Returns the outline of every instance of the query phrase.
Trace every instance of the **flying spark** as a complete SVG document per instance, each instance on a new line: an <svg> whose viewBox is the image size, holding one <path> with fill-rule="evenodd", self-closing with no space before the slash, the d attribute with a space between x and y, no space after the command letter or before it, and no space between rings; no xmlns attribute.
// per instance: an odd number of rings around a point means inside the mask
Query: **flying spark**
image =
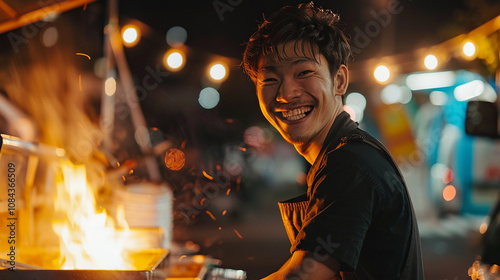
<svg viewBox="0 0 500 280"><path fill-rule="evenodd" d="M241 239L243 239L242 235L235 229L233 229L236 235Z"/></svg>
<svg viewBox="0 0 500 280"><path fill-rule="evenodd" d="M82 53L76 53L76 55L84 56L88 58L90 61L91 59L91 58L88 54Z"/></svg>
<svg viewBox="0 0 500 280"><path fill-rule="evenodd" d="M209 211L207 209L206 214L208 215L214 220L216 220L215 216Z"/></svg>
<svg viewBox="0 0 500 280"><path fill-rule="evenodd" d="M203 174L207 179L212 180L213 180L213 177L208 174L207 172L203 171L202 172Z"/></svg>

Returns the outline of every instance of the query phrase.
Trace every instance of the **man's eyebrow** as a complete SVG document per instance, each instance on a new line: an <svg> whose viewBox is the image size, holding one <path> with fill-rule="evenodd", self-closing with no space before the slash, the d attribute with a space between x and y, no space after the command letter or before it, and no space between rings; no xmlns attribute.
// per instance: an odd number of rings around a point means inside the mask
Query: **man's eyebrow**
<svg viewBox="0 0 500 280"><path fill-rule="evenodd" d="M295 60L291 61L291 66L293 66L301 64L307 62L313 62L317 63L317 61L315 59L306 57L302 57L302 58ZM265 65L263 66L258 68L258 72L265 71L275 72L277 67L275 64L268 64L270 65Z"/></svg>

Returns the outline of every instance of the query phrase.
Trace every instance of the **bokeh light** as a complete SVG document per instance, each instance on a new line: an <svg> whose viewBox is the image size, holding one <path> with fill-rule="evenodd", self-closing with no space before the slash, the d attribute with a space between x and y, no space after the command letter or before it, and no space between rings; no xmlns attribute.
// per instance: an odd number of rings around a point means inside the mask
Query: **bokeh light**
<svg viewBox="0 0 500 280"><path fill-rule="evenodd" d="M105 80L105 94L109 96L113 96L115 94L116 90L116 80L112 77L110 77Z"/></svg>
<svg viewBox="0 0 500 280"><path fill-rule="evenodd" d="M446 104L448 100L448 97L446 93L441 91L432 91L429 97L431 104L438 106L442 106Z"/></svg>
<svg viewBox="0 0 500 280"><path fill-rule="evenodd" d="M363 120L364 115L364 111L366 107L367 102L365 97L360 93L356 92L353 92L348 95L347 95L345 103L349 108L353 110L354 114L354 121L359 122ZM353 116L352 114L351 117Z"/></svg>
<svg viewBox="0 0 500 280"><path fill-rule="evenodd" d="M408 87L404 86L400 86L399 88L401 92L401 96L399 102L403 104L405 104L409 103L412 99L413 95L411 90Z"/></svg>
<svg viewBox="0 0 500 280"><path fill-rule="evenodd" d="M432 70L436 69L438 65L438 61L436 56L432 55L427 55L424 60L424 64L427 69Z"/></svg>
<svg viewBox="0 0 500 280"><path fill-rule="evenodd" d="M480 226L479 231L480 231L480 235L481 234L487 233L486 232L488 228L488 227L487 223L483 222Z"/></svg>
<svg viewBox="0 0 500 280"><path fill-rule="evenodd" d="M442 179L444 184L450 184L454 177L454 173L452 169L447 167L448 168L445 168L443 172L443 176Z"/></svg>
<svg viewBox="0 0 500 280"><path fill-rule="evenodd" d="M388 84L381 92L381 100L386 104L393 104L399 102L402 98L402 93L401 89L398 85L392 84Z"/></svg>
<svg viewBox="0 0 500 280"><path fill-rule="evenodd" d="M199 97L198 101L201 106L206 109L211 109L217 106L219 102L220 98L220 96L219 92L215 89L211 87L206 87L200 91Z"/></svg>
<svg viewBox="0 0 500 280"><path fill-rule="evenodd" d="M465 101L471 99L480 95L484 92L485 88L484 82L480 80L474 80L456 87L454 90L454 96L457 101Z"/></svg>
<svg viewBox="0 0 500 280"><path fill-rule="evenodd" d="M251 126L244 131L243 138L244 142L249 146L257 148L261 148L262 147L267 143L266 136L264 129L258 126Z"/></svg>
<svg viewBox="0 0 500 280"><path fill-rule="evenodd" d="M362 110L364 110L366 107L367 102L365 97L360 93L356 92L353 92L346 96L346 104L352 106L350 105L355 105Z"/></svg>
<svg viewBox="0 0 500 280"><path fill-rule="evenodd" d="M454 85L456 81L456 74L452 71L441 71L443 72L420 73L411 74L406 77L406 86L412 90L419 90L439 88L445 87L449 87Z"/></svg>
<svg viewBox="0 0 500 280"><path fill-rule="evenodd" d="M177 171L183 168L185 164L185 155L183 151L178 149L172 148L166 152L164 159L165 166L170 169L174 171Z"/></svg>
<svg viewBox="0 0 500 280"><path fill-rule="evenodd" d="M227 76L227 71L226 66L220 63L217 63L210 66L209 70L209 74L212 79L216 81L223 81Z"/></svg>
<svg viewBox="0 0 500 280"><path fill-rule="evenodd" d="M184 53L180 50L178 50L172 49L165 53L164 58L164 63L165 67L171 71L178 71L182 69L184 67L185 63L185 57Z"/></svg>
<svg viewBox="0 0 500 280"><path fill-rule="evenodd" d="M456 190L454 186L452 185L447 185L443 190L443 199L446 201L450 201L454 199L456 195Z"/></svg>
<svg viewBox="0 0 500 280"><path fill-rule="evenodd" d="M389 80L391 74L389 69L388 67L384 65L381 65L377 67L376 68L374 71L374 76L377 81L381 83L383 83Z"/></svg>
<svg viewBox="0 0 500 280"><path fill-rule="evenodd" d="M122 29L122 33L121 31L123 41L125 46L127 47L131 47L136 46L140 39L140 32L138 27L134 25L128 24L130 25L125 25Z"/></svg>
<svg viewBox="0 0 500 280"><path fill-rule="evenodd" d="M352 107L348 105L344 105L343 107L344 111L346 111L350 116L351 120L356 121L356 112Z"/></svg>
<svg viewBox="0 0 500 280"><path fill-rule="evenodd" d="M184 45L187 39L187 30L180 26L174 26L167 31L166 36L166 40L167 44L173 47L178 47Z"/></svg>
<svg viewBox="0 0 500 280"><path fill-rule="evenodd" d="M52 26L53 27L49 27L43 31L42 42L45 47L51 47L55 45L57 43L58 39L58 32L57 28Z"/></svg>
<svg viewBox="0 0 500 280"><path fill-rule="evenodd" d="M445 171L447 167L445 164L441 163L435 163L431 168L431 176L435 179L442 179L444 172Z"/></svg>
<svg viewBox="0 0 500 280"><path fill-rule="evenodd" d="M476 47L474 43L470 41L468 41L464 43L463 48L463 52L466 57L472 58L475 56L476 52Z"/></svg>

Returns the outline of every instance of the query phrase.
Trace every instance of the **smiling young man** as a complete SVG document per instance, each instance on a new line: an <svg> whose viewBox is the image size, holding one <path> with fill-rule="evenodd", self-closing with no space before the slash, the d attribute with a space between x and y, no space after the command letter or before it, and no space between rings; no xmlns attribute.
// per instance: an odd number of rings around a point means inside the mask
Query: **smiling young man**
<svg viewBox="0 0 500 280"><path fill-rule="evenodd" d="M423 279L423 272L418 231L414 213L404 180L392 158L382 144L367 133L358 128L343 109L342 97L346 92L349 80L348 64L351 54L348 42L337 26L340 17L330 11L315 7L312 3L284 7L266 20L250 38L243 57L245 70L255 84L261 111L266 118L279 132L312 165L307 177L308 193L278 204L291 245L291 257L279 270L264 279Z"/></svg>

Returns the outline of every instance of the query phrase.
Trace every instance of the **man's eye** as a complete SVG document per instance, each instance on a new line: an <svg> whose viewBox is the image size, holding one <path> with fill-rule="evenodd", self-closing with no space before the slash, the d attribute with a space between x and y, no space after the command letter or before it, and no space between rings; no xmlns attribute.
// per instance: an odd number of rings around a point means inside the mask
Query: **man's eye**
<svg viewBox="0 0 500 280"><path fill-rule="evenodd" d="M275 78L266 78L268 79L264 79L263 82L266 83L276 82L278 80Z"/></svg>
<svg viewBox="0 0 500 280"><path fill-rule="evenodd" d="M303 76L313 72L314 71L308 70L304 70L306 71L302 71L297 75L299 76Z"/></svg>

